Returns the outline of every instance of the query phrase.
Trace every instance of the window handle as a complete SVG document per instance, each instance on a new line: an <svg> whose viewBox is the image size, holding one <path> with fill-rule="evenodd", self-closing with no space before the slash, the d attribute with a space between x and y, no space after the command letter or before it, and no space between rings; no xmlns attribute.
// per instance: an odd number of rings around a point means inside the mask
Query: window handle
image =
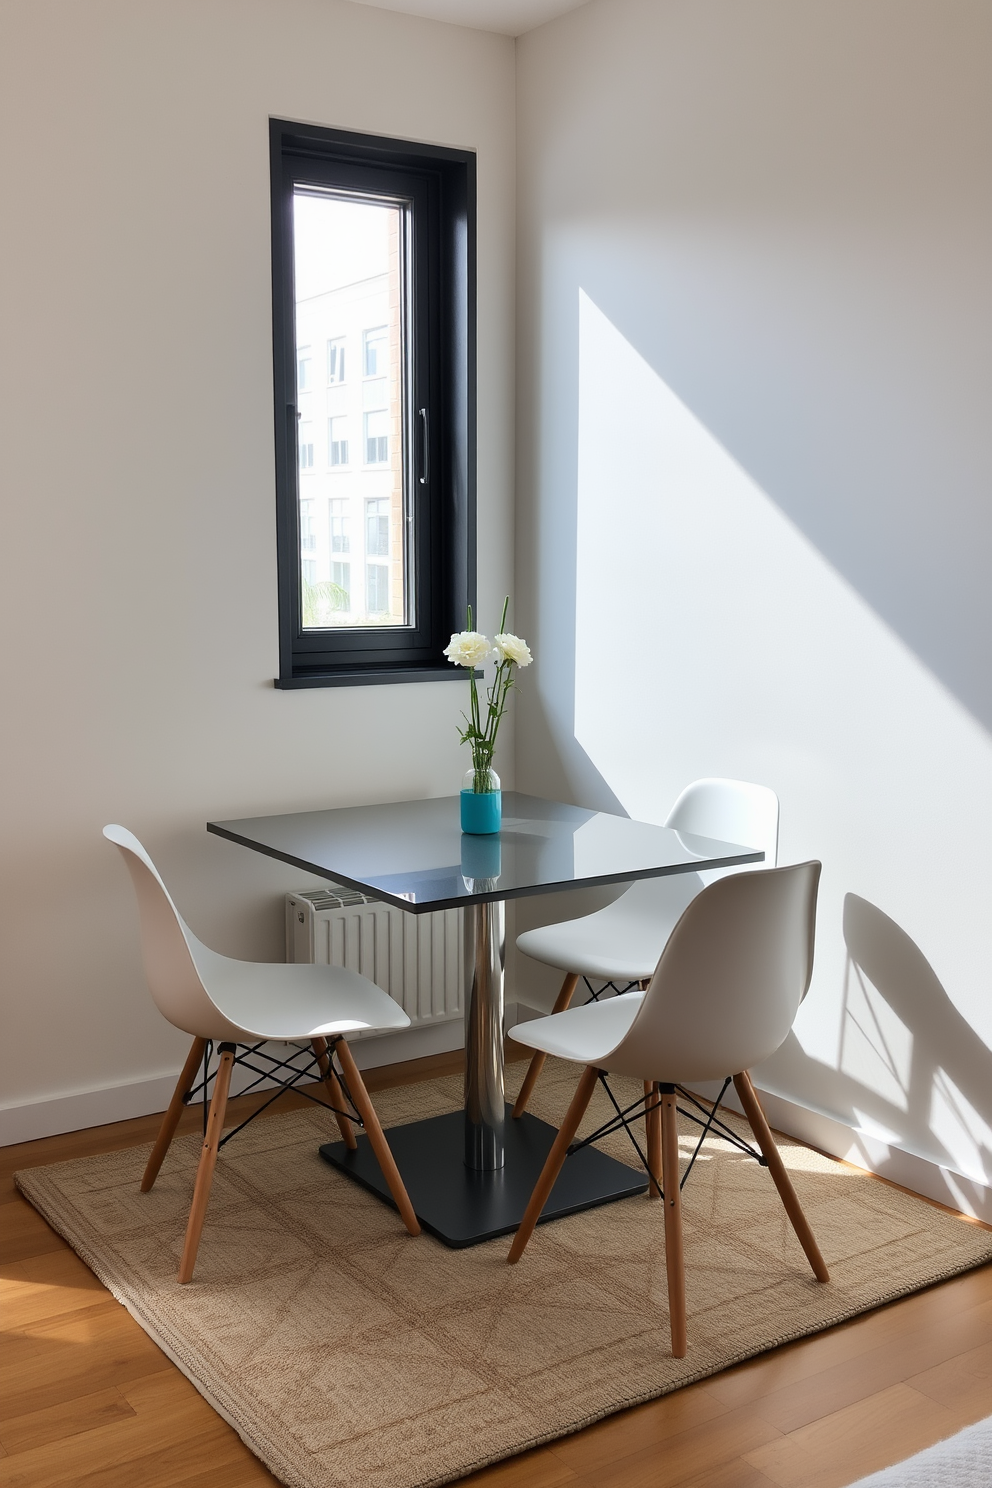
<svg viewBox="0 0 992 1488"><path fill-rule="evenodd" d="M420 478L420 485L428 485L430 472L429 465L429 417L427 408L420 408L419 413L422 423L423 448L422 471Z"/></svg>

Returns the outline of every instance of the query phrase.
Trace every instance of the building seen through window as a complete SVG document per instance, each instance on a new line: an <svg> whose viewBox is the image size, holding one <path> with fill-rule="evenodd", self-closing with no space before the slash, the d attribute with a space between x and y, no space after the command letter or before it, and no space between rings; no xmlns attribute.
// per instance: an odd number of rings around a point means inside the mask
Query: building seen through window
<svg viewBox="0 0 992 1488"><path fill-rule="evenodd" d="M403 209L327 192L297 188L294 198L301 604L303 630L407 624L408 595L406 573L403 466L404 388L402 256ZM326 351L326 382L315 380L312 347ZM365 580L352 588L353 563Z"/></svg>

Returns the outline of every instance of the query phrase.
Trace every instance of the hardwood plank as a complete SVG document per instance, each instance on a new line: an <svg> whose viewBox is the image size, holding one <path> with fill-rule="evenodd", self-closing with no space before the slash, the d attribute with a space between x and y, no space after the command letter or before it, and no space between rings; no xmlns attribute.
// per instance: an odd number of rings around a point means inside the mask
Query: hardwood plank
<svg viewBox="0 0 992 1488"><path fill-rule="evenodd" d="M728 1463L750 1450L781 1439L782 1433L756 1416L748 1407L721 1415L670 1437L662 1443L598 1466L590 1472L579 1474L580 1482L602 1488L658 1488L660 1473L666 1488L673 1488L689 1479ZM752 1463L761 1470L761 1463Z"/></svg>
<svg viewBox="0 0 992 1488"><path fill-rule="evenodd" d="M180 1418L161 1419L150 1423L136 1416L68 1438L64 1441L46 1444L0 1460L0 1488L59 1488L70 1484L75 1488L83 1482L123 1488L139 1483L142 1488L162 1488L185 1480L191 1470L216 1462L223 1467L251 1455L232 1431L218 1417L209 1430L185 1435Z"/></svg>
<svg viewBox="0 0 992 1488"><path fill-rule="evenodd" d="M115 1388L78 1397L38 1411L5 1420L0 1425L0 1442L10 1455L53 1441L61 1441L67 1437L122 1419L134 1416L135 1412Z"/></svg>
<svg viewBox="0 0 992 1488"><path fill-rule="evenodd" d="M685 1480L680 1488L772 1488L772 1480L739 1457L712 1470Z"/></svg>
<svg viewBox="0 0 992 1488"><path fill-rule="evenodd" d="M864 1397L905 1380L910 1376L962 1353L992 1342L992 1329L967 1312L931 1322L927 1328L901 1332L881 1346L763 1396L753 1402L753 1409L764 1419L786 1433L834 1413Z"/></svg>
<svg viewBox="0 0 992 1488"><path fill-rule="evenodd" d="M466 1488L566 1488L579 1482L577 1475L546 1448L538 1448L489 1467L458 1481Z"/></svg>
<svg viewBox="0 0 992 1488"><path fill-rule="evenodd" d="M0 1263L17 1261L47 1252L68 1248L65 1241L50 1228L37 1211L18 1195L15 1201L3 1205L2 1232L0 1236Z"/></svg>
<svg viewBox="0 0 992 1488"><path fill-rule="evenodd" d="M954 1315L974 1310L988 1299L992 1307L992 1264L969 1272L856 1317L823 1332L796 1341L707 1379L706 1389L731 1408L754 1401L849 1360L853 1360L911 1331L938 1326Z"/></svg>
<svg viewBox="0 0 992 1488"><path fill-rule="evenodd" d="M66 1400L115 1386L166 1368L167 1358L127 1312L110 1298L105 1304L53 1318L5 1339L0 1374L0 1410L6 1418L33 1413Z"/></svg>
<svg viewBox="0 0 992 1488"><path fill-rule="evenodd" d="M616 1414L580 1432L549 1444L549 1451L577 1472L590 1474L621 1458L655 1448L672 1437L727 1413L728 1408L709 1394L704 1385L693 1385L658 1399Z"/></svg>
<svg viewBox="0 0 992 1488"><path fill-rule="evenodd" d="M906 1383L923 1394L945 1406L966 1424L992 1411L992 1342L949 1358L940 1364L908 1378Z"/></svg>
<svg viewBox="0 0 992 1488"><path fill-rule="evenodd" d="M901 1382L758 1448L744 1451L743 1457L783 1488L841 1488L862 1476L908 1457L959 1429L952 1412Z"/></svg>
<svg viewBox="0 0 992 1488"><path fill-rule="evenodd" d="M56 1316L93 1305L96 1301L109 1299L110 1294L71 1249L65 1248L16 1262L16 1268L4 1268L5 1274L0 1280L0 1299L5 1329L11 1331Z"/></svg>

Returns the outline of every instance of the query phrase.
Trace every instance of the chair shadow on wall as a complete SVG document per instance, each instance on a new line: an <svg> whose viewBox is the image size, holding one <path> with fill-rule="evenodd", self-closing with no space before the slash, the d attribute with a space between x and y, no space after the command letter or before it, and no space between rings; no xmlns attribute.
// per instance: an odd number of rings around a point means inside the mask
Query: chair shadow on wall
<svg viewBox="0 0 992 1488"><path fill-rule="evenodd" d="M809 1097L825 1111L833 1111L860 1131L857 1140L867 1158L875 1138L884 1142L887 1137L946 1168L947 1202L958 1208L962 1198L979 1198L980 1173L992 1185L992 1052L953 1004L930 963L909 935L877 906L850 892L844 899L843 931L847 952L841 1037L836 1069L828 1069L805 1054L793 1033L784 1054L794 1070L800 1062ZM872 1168L884 1174L890 1163L871 1150Z"/></svg>

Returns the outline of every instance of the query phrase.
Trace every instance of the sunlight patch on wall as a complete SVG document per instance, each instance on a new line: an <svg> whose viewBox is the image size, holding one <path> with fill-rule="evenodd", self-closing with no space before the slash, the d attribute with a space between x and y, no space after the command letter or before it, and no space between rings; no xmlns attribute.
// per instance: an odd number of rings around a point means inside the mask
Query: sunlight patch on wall
<svg viewBox="0 0 992 1488"><path fill-rule="evenodd" d="M975 1038L992 1045L992 1020L983 987L992 982L992 943L976 981L974 926L988 921L988 831L992 829L992 739L764 493L580 288L579 325L574 726L576 739L615 796L633 818L663 823L676 795L690 780L710 775L753 780L774 788L782 802L780 862L823 861L813 983L788 1046L765 1067L773 1090L856 1123L854 1107L891 1136L941 1161L968 1148L968 1173L974 1173L979 1128L954 1096L930 1097L930 1078L910 1080L929 1017L914 990L894 1009L850 964L842 932L843 895L853 892L880 906L914 939ZM992 1122L992 1090L975 1116ZM932 892L934 874L953 884L951 893Z"/></svg>
<svg viewBox="0 0 992 1488"><path fill-rule="evenodd" d="M955 1166L965 1175L992 1184L992 1129L943 1069L937 1068L933 1081L931 1117L931 1128L950 1156Z"/></svg>
<svg viewBox="0 0 992 1488"><path fill-rule="evenodd" d="M907 1110L914 1043L912 1033L856 964L851 961L848 971L838 1068L903 1111Z"/></svg>

